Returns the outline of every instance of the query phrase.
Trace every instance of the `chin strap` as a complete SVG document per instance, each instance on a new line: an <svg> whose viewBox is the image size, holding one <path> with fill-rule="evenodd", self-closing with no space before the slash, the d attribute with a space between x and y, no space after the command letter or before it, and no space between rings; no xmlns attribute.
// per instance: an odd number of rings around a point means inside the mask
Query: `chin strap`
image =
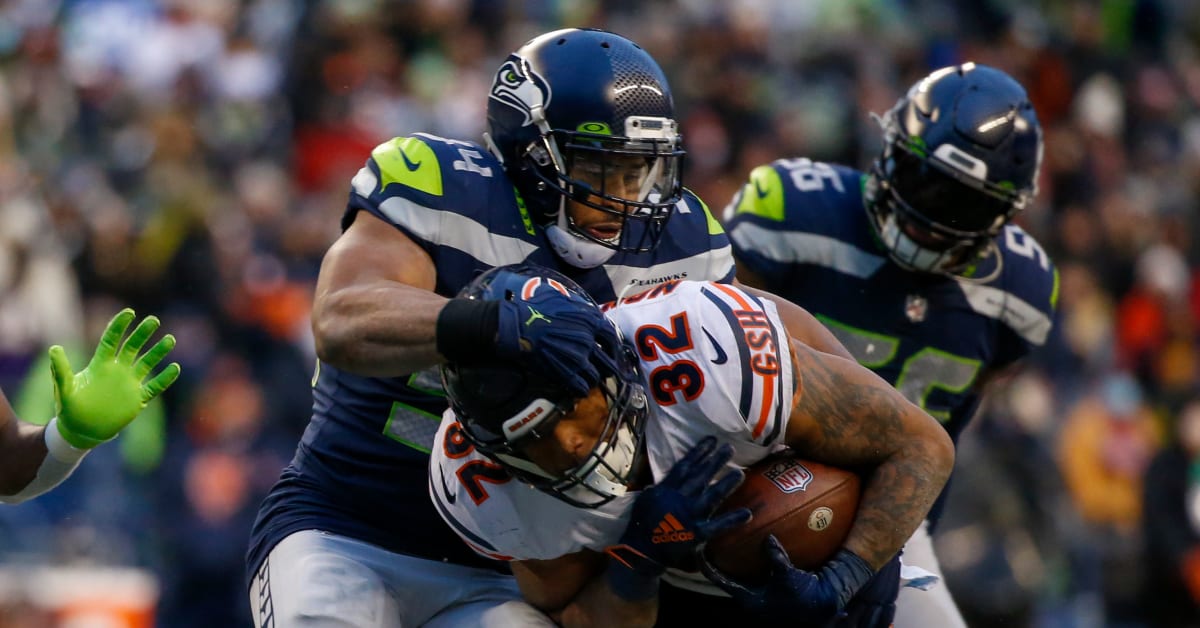
<svg viewBox="0 0 1200 628"><path fill-rule="evenodd" d="M1002 273L1004 265L1003 255L994 238L988 241L987 245L974 264L951 271L945 271L944 274L958 280L970 283L985 284L992 281ZM968 276L963 273L986 262L993 257L995 258L995 263L991 271L981 277Z"/></svg>
<svg viewBox="0 0 1200 628"><path fill-rule="evenodd" d="M568 222L564 197L558 210L556 223L546 228L547 237L556 254L566 262L580 269L590 269L604 264L615 255L616 250L589 240L573 232Z"/></svg>

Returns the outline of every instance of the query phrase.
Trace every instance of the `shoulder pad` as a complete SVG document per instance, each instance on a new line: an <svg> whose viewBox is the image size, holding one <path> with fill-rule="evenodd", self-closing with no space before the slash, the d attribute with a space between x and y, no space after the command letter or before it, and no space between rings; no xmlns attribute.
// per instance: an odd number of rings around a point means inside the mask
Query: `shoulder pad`
<svg viewBox="0 0 1200 628"><path fill-rule="evenodd" d="M713 236L723 234L725 231L722 225L715 217L705 202L701 199L692 190L685 189L684 193L682 198L676 207L676 216L672 216L672 220L678 219L682 215L693 214L704 217L708 235Z"/></svg>
<svg viewBox="0 0 1200 628"><path fill-rule="evenodd" d="M972 309L979 313L1002 322L1026 346L1041 346L1045 343L1055 323L1059 284L1058 273L1043 250L1034 238L1015 225L1008 225L997 241L1003 266L999 276L984 283L960 281L963 292ZM1009 346L1006 351L1018 358L1024 351L1017 346Z"/></svg>
<svg viewBox="0 0 1200 628"><path fill-rule="evenodd" d="M1004 260L1005 267L1001 280L1004 284L1005 289L1044 312L1050 313L1056 309L1059 289L1059 281L1057 269L1053 264L1048 255L1035 238L1016 225L1007 225L999 238L998 245Z"/></svg>
<svg viewBox="0 0 1200 628"><path fill-rule="evenodd" d="M423 139L416 137L396 137L379 145L372 150L371 157L379 171L379 185L382 190L386 190L390 185L397 184L409 187L434 196L443 196L443 186L441 168L437 156L431 146Z"/></svg>
<svg viewBox="0 0 1200 628"><path fill-rule="evenodd" d="M783 182L779 171L772 165L762 165L752 169L748 181L726 210L726 221L738 214L751 214L767 220L780 221L784 220L784 197Z"/></svg>
<svg viewBox="0 0 1200 628"><path fill-rule="evenodd" d="M813 161L807 158L779 159L768 165L762 165L751 171L749 180L727 210L726 221L740 214L751 215L762 220L784 222L793 213L819 211L832 207L843 207L848 200L857 203L861 202L861 173L854 169L839 165Z"/></svg>
<svg viewBox="0 0 1200 628"><path fill-rule="evenodd" d="M397 137L382 143L373 149L367 168L377 177L370 189L355 189L364 197L377 197L378 201L395 196L404 197L428 206L437 206L443 197L467 191L487 190L487 183L506 181L498 160L478 144L419 133L405 137Z"/></svg>

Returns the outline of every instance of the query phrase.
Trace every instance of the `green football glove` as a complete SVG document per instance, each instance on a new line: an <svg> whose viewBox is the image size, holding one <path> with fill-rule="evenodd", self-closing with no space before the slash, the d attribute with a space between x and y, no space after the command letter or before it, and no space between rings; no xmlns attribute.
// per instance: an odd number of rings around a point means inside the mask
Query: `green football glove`
<svg viewBox="0 0 1200 628"><path fill-rule="evenodd" d="M172 363L148 381L142 382L175 345L175 338L168 333L139 358L138 353L161 324L155 316L146 316L121 346L121 341L135 317L134 310L127 308L119 312L109 323L88 366L78 373L74 373L63 348L57 344L49 349L54 388L58 430L64 439L76 448L89 449L113 438L137 416L149 401L169 387L181 373L179 363Z"/></svg>

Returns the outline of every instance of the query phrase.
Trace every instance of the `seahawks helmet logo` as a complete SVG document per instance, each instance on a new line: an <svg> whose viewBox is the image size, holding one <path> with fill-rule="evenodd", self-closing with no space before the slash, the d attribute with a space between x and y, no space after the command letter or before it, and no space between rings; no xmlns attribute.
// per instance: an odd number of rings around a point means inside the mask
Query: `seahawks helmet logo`
<svg viewBox="0 0 1200 628"><path fill-rule="evenodd" d="M513 55L498 69L489 97L505 104L520 112L524 117L522 127L533 123L532 111L536 108L544 109L549 105L551 98L550 89L545 80L530 67L526 59Z"/></svg>

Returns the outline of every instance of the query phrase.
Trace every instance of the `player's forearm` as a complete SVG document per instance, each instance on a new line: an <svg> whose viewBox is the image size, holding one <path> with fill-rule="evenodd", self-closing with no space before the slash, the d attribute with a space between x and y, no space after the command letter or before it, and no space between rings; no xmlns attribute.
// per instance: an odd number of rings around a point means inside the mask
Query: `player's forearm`
<svg viewBox="0 0 1200 628"><path fill-rule="evenodd" d="M14 419L1 428L0 443L0 496L11 496L17 494L33 480L47 453L47 449L44 442L43 427Z"/></svg>
<svg viewBox="0 0 1200 628"><path fill-rule="evenodd" d="M821 462L847 468L869 469L855 522L845 546L877 569L895 554L924 518L946 482L953 467L954 453L953 443L937 421L910 402L884 380L853 362L794 344L800 376L798 380L799 393L788 430L788 444L800 453Z"/></svg>
<svg viewBox="0 0 1200 628"><path fill-rule="evenodd" d="M436 365L444 361L437 351L435 338L437 318L447 299L435 293L396 282L380 280L372 283L344 288L326 293L318 292L313 311L313 332L318 356L322 361L341 369L365 375L385 377L404 375Z"/></svg>
<svg viewBox="0 0 1200 628"><path fill-rule="evenodd" d="M15 462L0 469L4 479L3 493L0 493L0 503L17 504L39 496L58 486L73 473L88 450L77 448L67 442L57 427L58 419L54 419L44 428L27 424L18 425L18 437L14 440L5 440L0 456L12 455Z"/></svg>
<svg viewBox="0 0 1200 628"><path fill-rule="evenodd" d="M878 570L900 549L925 518L949 477L953 464L953 446L945 432L938 426L938 431L926 438L914 438L907 440L903 449L879 465L866 479L855 522L844 545Z"/></svg>

